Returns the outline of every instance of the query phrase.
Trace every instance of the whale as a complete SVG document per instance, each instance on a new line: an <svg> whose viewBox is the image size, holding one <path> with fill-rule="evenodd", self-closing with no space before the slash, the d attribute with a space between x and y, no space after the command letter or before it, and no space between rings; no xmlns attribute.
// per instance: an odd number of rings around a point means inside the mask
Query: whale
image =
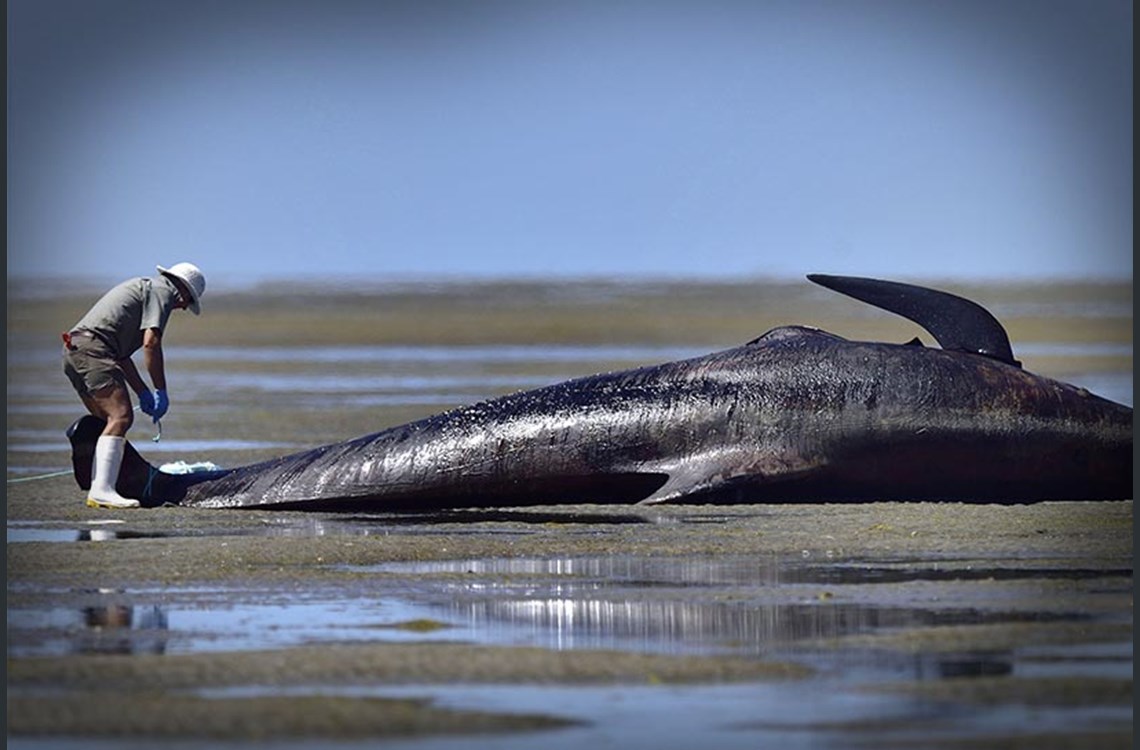
<svg viewBox="0 0 1140 750"><path fill-rule="evenodd" d="M129 442L117 483L119 493L145 506L316 511L376 512L578 504L733 503L814 503L900 501L1023 503L1051 500L1124 500L1132 497L1132 408L1064 382L1029 372L1015 359L1005 327L980 304L946 291L880 278L810 274L810 282L910 319L927 331L937 343L860 341L804 325L783 325L739 346L681 360L581 377L466 405L359 437L239 467L177 474L156 469ZM89 488L94 445L105 423L88 414L68 428L75 482Z"/></svg>

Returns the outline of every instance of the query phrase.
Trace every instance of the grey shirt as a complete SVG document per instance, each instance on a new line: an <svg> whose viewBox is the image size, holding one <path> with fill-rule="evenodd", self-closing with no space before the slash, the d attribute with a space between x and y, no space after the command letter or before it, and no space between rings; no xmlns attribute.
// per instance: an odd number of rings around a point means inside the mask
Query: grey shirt
<svg viewBox="0 0 1140 750"><path fill-rule="evenodd" d="M170 316L179 300L178 291L174 283L160 275L152 278L138 277L122 282L104 294L71 330L84 329L93 332L109 346L117 360L126 359L142 346L144 330L154 328L163 332Z"/></svg>

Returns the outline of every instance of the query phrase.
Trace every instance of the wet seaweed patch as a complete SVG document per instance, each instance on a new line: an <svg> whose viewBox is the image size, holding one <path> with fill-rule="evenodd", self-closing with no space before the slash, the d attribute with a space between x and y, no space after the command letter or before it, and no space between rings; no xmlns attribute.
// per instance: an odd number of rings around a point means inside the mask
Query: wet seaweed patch
<svg viewBox="0 0 1140 750"><path fill-rule="evenodd" d="M918 559L894 565L840 564L825 566L805 566L789 576L801 575L800 582L814 581L820 583L864 584L949 581L968 582L1054 580L1085 581L1104 579L1132 578L1134 572L1129 568L1063 568L1044 566L1001 566L979 565L974 561L956 566L952 561L942 561L934 565Z"/></svg>
<svg viewBox="0 0 1140 750"><path fill-rule="evenodd" d="M548 525L612 525L645 524L654 522L651 514L623 513L592 513L575 508L568 511L552 511L548 512L513 509L442 509L385 514L361 515L346 517L343 523L364 526L428 526L448 524L505 523Z"/></svg>
<svg viewBox="0 0 1140 750"><path fill-rule="evenodd" d="M961 678L924 682L903 682L862 686L861 690L869 692L904 694L934 701L948 701L991 705L1000 703L1021 705L1029 707L1056 707L1081 708L1098 706L1131 708L1133 702L1132 679L1080 676L1047 678L987 677Z"/></svg>
<svg viewBox="0 0 1140 750"><path fill-rule="evenodd" d="M418 618L387 624L375 625L379 629L386 629L406 631L414 633L432 633L453 628L452 624L428 618Z"/></svg>
<svg viewBox="0 0 1140 750"><path fill-rule="evenodd" d="M142 692L190 690L257 685L265 687L292 687L310 685L418 685L438 683L556 683L591 685L666 683L737 682L764 680L800 680L815 673L811 668L792 662L730 656L678 656L585 650L573 652L524 647L498 647L448 643L372 643L306 646L277 650L188 654L139 654L130 659L103 654L8 659L8 697L40 692L44 687L69 691Z"/></svg>
<svg viewBox="0 0 1140 750"><path fill-rule="evenodd" d="M970 719L970 709L931 701L926 707L905 716L876 716L817 720L810 723L794 721L743 721L729 727L734 732L761 732L766 735L800 736L810 733L822 744L849 748L949 750L1007 750L1011 748L1033 748L1037 750L1080 750L1084 748L1103 750L1132 750L1132 724L1130 718L1102 716L1096 723L1096 728L1085 730L1050 721L1041 722L1030 710L1008 705L997 709L1000 717L990 719L987 731L964 736L960 726ZM1026 726L1035 726L1034 731L1026 731Z"/></svg>
<svg viewBox="0 0 1140 750"><path fill-rule="evenodd" d="M437 707L430 699L403 699L320 695L297 695L215 699L189 695L169 695L130 690L79 692L63 696L8 697L8 737L33 736L100 738L186 738L244 740L323 738L327 739L391 738L430 735L471 734L537 731L576 726L579 722L551 715L474 712ZM172 702L177 704L177 710L170 710Z"/></svg>
<svg viewBox="0 0 1140 750"><path fill-rule="evenodd" d="M921 628L855 633L818 641L817 645L840 649L875 649L927 654L962 652L986 653L1003 652L1012 656L1016 651L1020 659L1028 659L1027 650L1032 648L1097 644L1115 644L1124 649L1112 658L1101 657L1098 662L1117 660L1131 665L1132 622L1098 621L1088 616L1072 614L1049 617L1034 615L996 619L977 619L972 622L932 622ZM1084 659L1082 654L1056 655L1056 661L1071 665Z"/></svg>

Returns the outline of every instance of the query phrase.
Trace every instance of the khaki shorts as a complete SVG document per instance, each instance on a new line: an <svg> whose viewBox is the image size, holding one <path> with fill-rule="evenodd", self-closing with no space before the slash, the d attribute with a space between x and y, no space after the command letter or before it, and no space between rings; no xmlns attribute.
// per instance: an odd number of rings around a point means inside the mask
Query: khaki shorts
<svg viewBox="0 0 1140 750"><path fill-rule="evenodd" d="M110 350L103 341L87 332L73 332L71 336L71 347L64 346L63 355L63 370L78 394L82 397L89 397L113 384L126 388L125 376Z"/></svg>

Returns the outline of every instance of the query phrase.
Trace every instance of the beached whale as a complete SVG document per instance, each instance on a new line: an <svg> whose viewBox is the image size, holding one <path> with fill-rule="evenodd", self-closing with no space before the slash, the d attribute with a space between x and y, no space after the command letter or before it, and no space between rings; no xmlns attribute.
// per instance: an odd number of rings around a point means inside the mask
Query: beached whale
<svg viewBox="0 0 1140 750"><path fill-rule="evenodd" d="M949 500L977 502L1024 502L1051 499L1119 499L1132 497L1132 408L1020 368L1001 324L976 303L944 292L882 280L813 275L812 281L915 320L935 337L941 347L846 340L829 332L798 326L777 328L742 346L690 359L579 378L462 407L362 437L238 468L187 474L158 472L129 445L116 488L146 506L167 504L219 508L374 511L576 503L730 503ZM75 479L87 489L95 443L104 423L87 415L69 428Z"/></svg>

